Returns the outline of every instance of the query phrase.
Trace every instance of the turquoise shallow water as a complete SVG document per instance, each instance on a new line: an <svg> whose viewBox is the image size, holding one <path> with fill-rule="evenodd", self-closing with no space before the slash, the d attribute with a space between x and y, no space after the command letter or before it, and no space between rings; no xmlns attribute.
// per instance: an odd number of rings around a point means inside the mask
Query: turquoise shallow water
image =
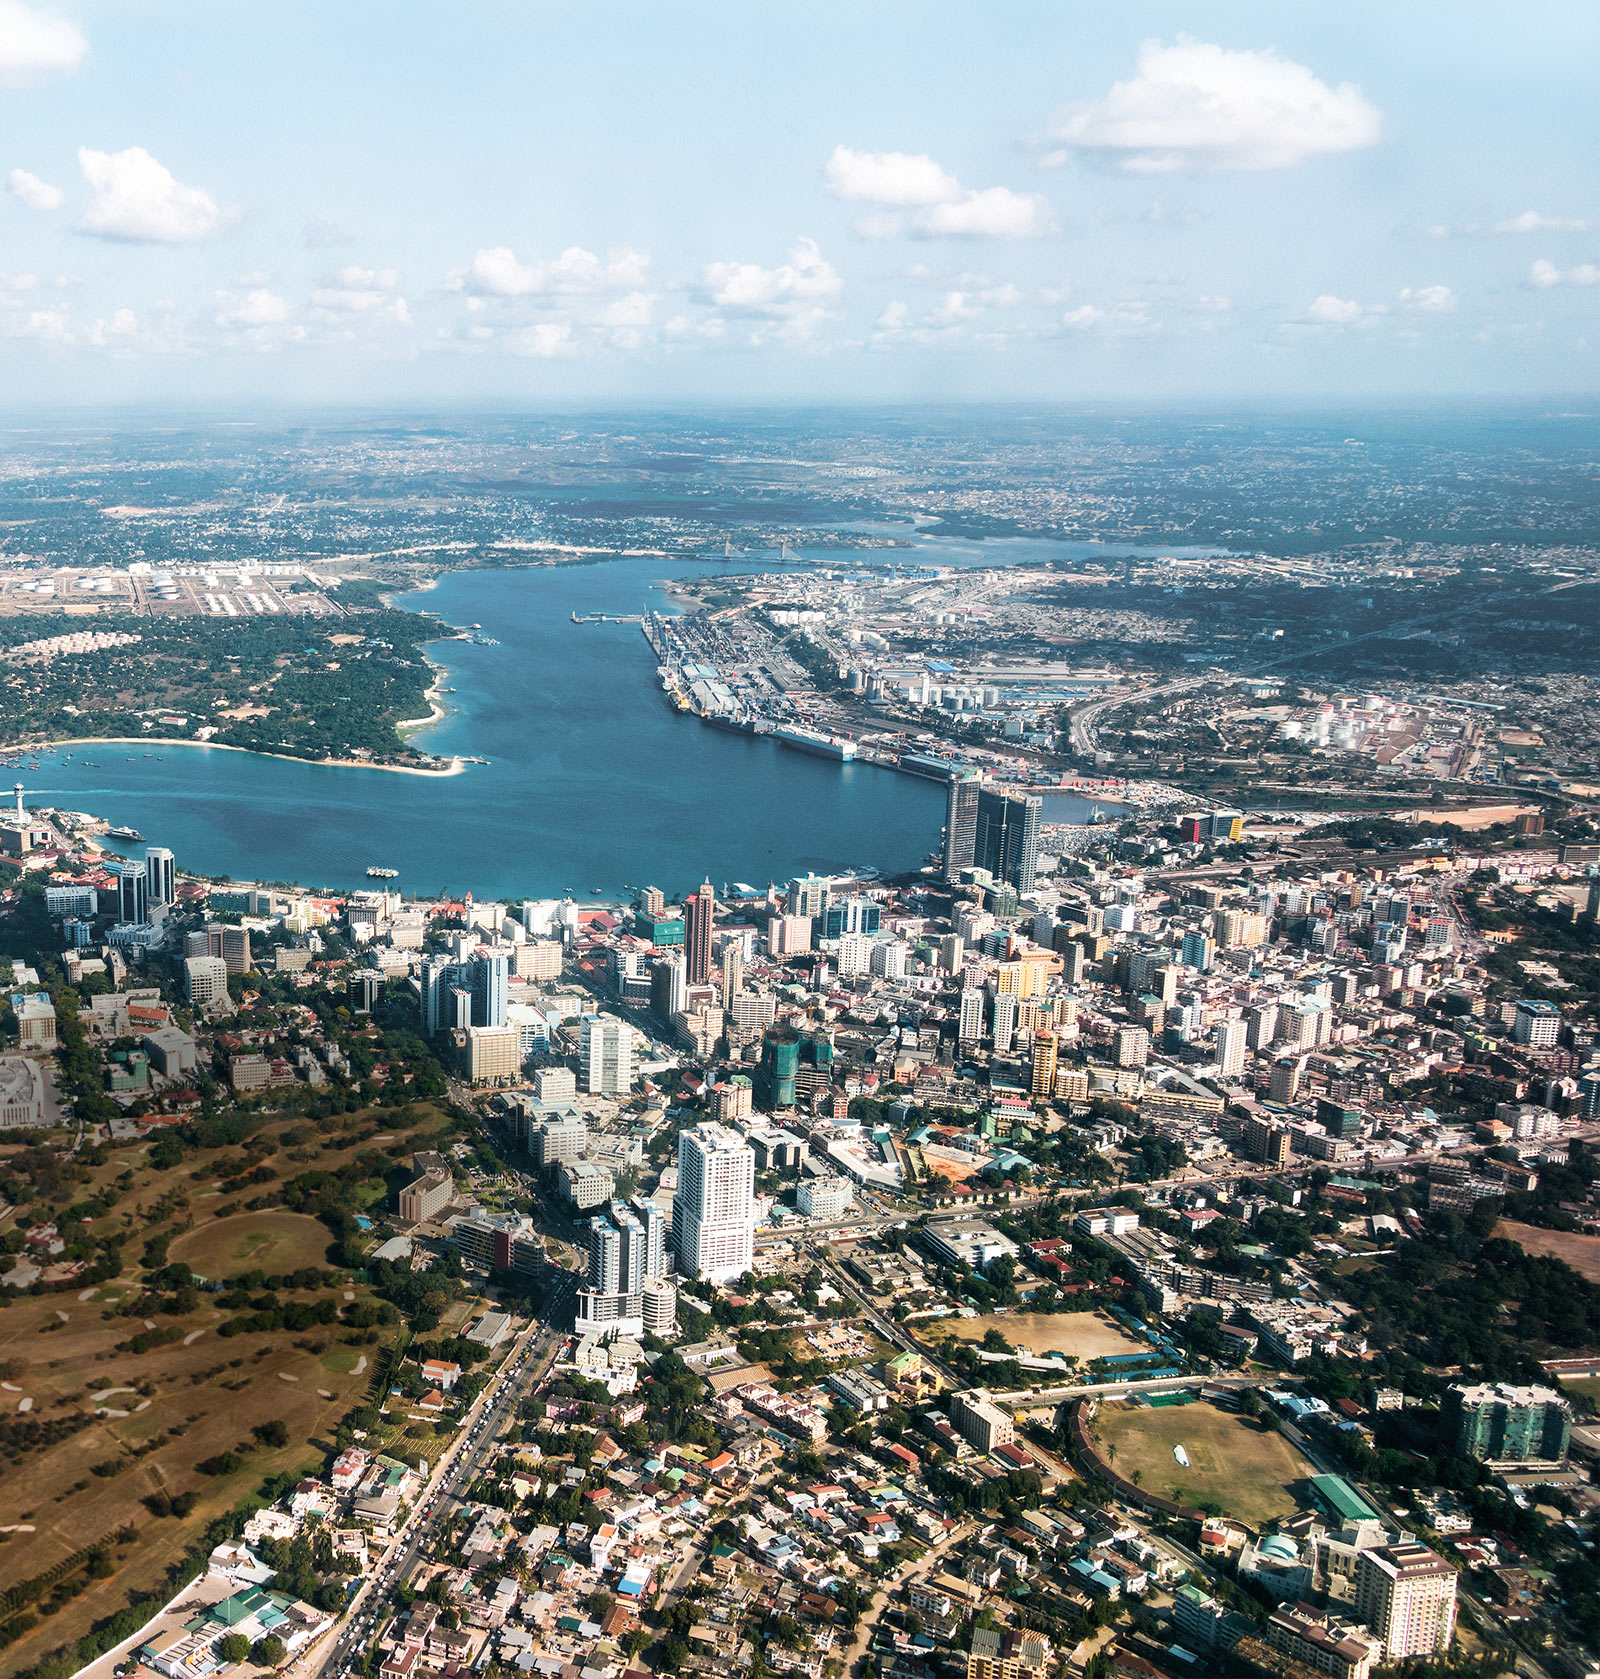
<svg viewBox="0 0 1600 1679"><path fill-rule="evenodd" d="M450 715L419 738L429 751L489 758L452 779L326 767L203 747L81 747L42 755L38 771L22 770L31 802L83 809L138 829L147 843L171 846L182 865L205 873L339 888L364 885L369 864L398 868L403 891L472 892L480 897L621 895L640 884L687 891L704 878L762 884L798 873L870 866L889 873L917 866L940 839L944 794L931 782L865 765L841 765L705 726L670 709L656 684L654 654L636 625L572 625L571 613L634 613L665 602L655 582L712 569L706 562L645 559L595 565L455 574L401 604L436 611L452 624L479 623L498 647L443 641L432 655L448 667ZM1073 801L1052 802L1051 820L1070 820Z"/></svg>

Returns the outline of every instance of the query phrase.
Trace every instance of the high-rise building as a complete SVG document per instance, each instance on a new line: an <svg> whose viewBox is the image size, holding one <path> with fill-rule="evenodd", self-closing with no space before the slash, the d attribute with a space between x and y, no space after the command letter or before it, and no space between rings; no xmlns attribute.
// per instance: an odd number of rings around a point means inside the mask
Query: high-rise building
<svg viewBox="0 0 1600 1679"><path fill-rule="evenodd" d="M761 1071L767 1109L794 1107L799 1060L799 1034L788 1025L776 1025L769 1028L764 1035L761 1058Z"/></svg>
<svg viewBox="0 0 1600 1679"><path fill-rule="evenodd" d="M1145 1027L1131 1025L1118 1028L1115 1037L1115 1055L1116 1065L1124 1068L1141 1067L1147 1064L1150 1046L1150 1033Z"/></svg>
<svg viewBox="0 0 1600 1679"><path fill-rule="evenodd" d="M1445 1393L1440 1414L1441 1432L1456 1455L1475 1459L1495 1467L1529 1463L1560 1463L1566 1458L1570 1443L1572 1412L1569 1400L1549 1387L1486 1383L1451 1386Z"/></svg>
<svg viewBox="0 0 1600 1679"><path fill-rule="evenodd" d="M950 781L947 796L947 808L943 852L943 877L948 883L958 880L963 870L973 867L975 862L979 797L982 789L981 778L976 772L965 772Z"/></svg>
<svg viewBox="0 0 1600 1679"><path fill-rule="evenodd" d="M651 970L651 1007L657 1018L670 1026L676 1015L687 1009L687 981L683 957L675 953L657 958Z"/></svg>
<svg viewBox="0 0 1600 1679"><path fill-rule="evenodd" d="M225 962L220 957L202 956L188 956L184 963L186 989L189 1000L200 1007L228 997L228 976Z"/></svg>
<svg viewBox="0 0 1600 1679"><path fill-rule="evenodd" d="M507 1025L509 994L509 951L480 951L469 963L470 986L472 993L473 1026L498 1028Z"/></svg>
<svg viewBox="0 0 1600 1679"><path fill-rule="evenodd" d="M581 1018L580 1059L585 1091L594 1094L623 1097L632 1091L637 1069L637 1039L633 1028L625 1023L604 1016L589 1014Z"/></svg>
<svg viewBox="0 0 1600 1679"><path fill-rule="evenodd" d="M1053 1032L1041 1031L1035 1033L1033 1042L1031 1092L1035 1100L1049 1099L1055 1091L1059 1048L1057 1038Z"/></svg>
<svg viewBox="0 0 1600 1679"><path fill-rule="evenodd" d="M1216 1031L1216 1066L1219 1076L1226 1078L1237 1078L1244 1070L1248 1053L1248 1025L1243 1019L1227 1019L1218 1023Z"/></svg>
<svg viewBox="0 0 1600 1679"><path fill-rule="evenodd" d="M698 891L685 899L685 933L687 981L689 985L700 985L709 982L712 969L712 933L716 899L708 878Z"/></svg>
<svg viewBox="0 0 1600 1679"><path fill-rule="evenodd" d="M829 899L829 881L825 878L811 875L790 880L787 892L786 909L789 915L806 917L813 921L825 915Z"/></svg>
<svg viewBox="0 0 1600 1679"><path fill-rule="evenodd" d="M809 951L812 947L813 924L811 918L795 914L770 917L767 924L767 945L769 954L774 957L781 957Z"/></svg>
<svg viewBox="0 0 1600 1679"><path fill-rule="evenodd" d="M1304 1065L1298 1057L1285 1057L1274 1062L1270 1071L1269 1099L1276 1103L1288 1105L1298 1101Z"/></svg>
<svg viewBox="0 0 1600 1679"><path fill-rule="evenodd" d="M250 935L245 927L225 923L208 923L202 930L186 934L184 944L184 956L207 955L219 957L224 960L229 974L243 974L249 970L251 963Z"/></svg>
<svg viewBox="0 0 1600 1679"><path fill-rule="evenodd" d="M1019 1009L1019 999L1013 994L997 994L993 1003L993 1040L995 1052L1001 1055L1009 1054L1015 1039Z"/></svg>
<svg viewBox="0 0 1600 1679"><path fill-rule="evenodd" d="M1517 1002L1513 1019L1511 1037L1514 1044L1534 1048L1553 1048L1557 1043L1560 1025L1560 1011L1557 1005L1548 1002L1524 999Z"/></svg>
<svg viewBox="0 0 1600 1679"><path fill-rule="evenodd" d="M146 866L143 862L123 861L111 865L109 871L117 883L117 920L122 923L143 924L148 921L148 879Z"/></svg>
<svg viewBox="0 0 1600 1679"><path fill-rule="evenodd" d="M731 1281L750 1269L753 1259L754 1219L754 1152L738 1133L713 1123L704 1123L679 1134L679 1181L673 1204L673 1243L680 1270L695 1278L719 1284Z"/></svg>
<svg viewBox="0 0 1600 1679"><path fill-rule="evenodd" d="M721 954L723 1005L730 1008L733 1000L743 988L744 958L743 946L737 938L728 937Z"/></svg>
<svg viewBox="0 0 1600 1679"><path fill-rule="evenodd" d="M622 1293L623 1249L623 1232L607 1218L595 1218L589 1221L588 1260L588 1291L604 1294Z"/></svg>
<svg viewBox="0 0 1600 1679"><path fill-rule="evenodd" d="M172 905L176 900L175 871L175 859L171 850L161 847L148 847L145 854L146 888L147 900L150 905Z"/></svg>
<svg viewBox="0 0 1600 1679"><path fill-rule="evenodd" d="M1269 1048L1276 1037L1279 1017L1279 1009L1276 1003L1266 1002L1251 1007L1246 1014L1249 1047L1253 1052Z"/></svg>
<svg viewBox="0 0 1600 1679"><path fill-rule="evenodd" d="M874 934L881 929L881 907L877 902L864 896L856 895L831 904L823 916L823 937L836 938L848 933Z"/></svg>
<svg viewBox="0 0 1600 1679"><path fill-rule="evenodd" d="M450 1024L449 994L456 981L456 965L445 957L435 956L422 959L419 976L419 1007L421 1028L424 1035L430 1037Z"/></svg>
<svg viewBox="0 0 1600 1679"><path fill-rule="evenodd" d="M978 1043L983 1035L983 1025L985 994L981 988L969 986L961 991L958 1027L958 1040L963 1047Z"/></svg>
<svg viewBox="0 0 1600 1679"><path fill-rule="evenodd" d="M1242 1131L1242 1140L1245 1148L1251 1157L1275 1169L1284 1168L1288 1163L1291 1151L1291 1134L1286 1127L1252 1115L1244 1120Z"/></svg>
<svg viewBox="0 0 1600 1679"><path fill-rule="evenodd" d="M1455 1623L1457 1582L1455 1572L1445 1560L1418 1542L1403 1543L1363 1550L1356 1561L1355 1613L1383 1643L1386 1662L1444 1653L1451 1643Z"/></svg>
<svg viewBox="0 0 1600 1679"><path fill-rule="evenodd" d="M870 973L875 942L869 935L856 932L849 932L839 937L837 959L840 979L852 979Z"/></svg>
<svg viewBox="0 0 1600 1679"><path fill-rule="evenodd" d="M1037 874L1038 832L1042 802L1037 796L985 788L980 791L977 806L974 864L1023 894L1033 891Z"/></svg>
<svg viewBox="0 0 1600 1679"><path fill-rule="evenodd" d="M588 1148L588 1129L581 1117L551 1117L540 1124L530 1138L530 1151L541 1168L548 1169L560 1164L573 1162L582 1158Z"/></svg>
<svg viewBox="0 0 1600 1679"><path fill-rule="evenodd" d="M1184 934L1180 951L1180 961L1182 965L1202 972L1208 971L1212 964L1214 948L1212 939L1203 932L1192 930Z"/></svg>

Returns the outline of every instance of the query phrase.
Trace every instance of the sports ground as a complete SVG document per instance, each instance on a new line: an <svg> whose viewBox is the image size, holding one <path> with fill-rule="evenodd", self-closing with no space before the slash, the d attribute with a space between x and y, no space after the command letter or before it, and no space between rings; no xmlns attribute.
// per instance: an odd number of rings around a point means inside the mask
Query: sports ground
<svg viewBox="0 0 1600 1679"><path fill-rule="evenodd" d="M1315 1473L1311 1466L1280 1434L1264 1431L1257 1422L1203 1402L1154 1408L1116 1403L1102 1404L1092 1428L1100 1454L1117 1473L1135 1482L1144 1490L1189 1506L1214 1501L1224 1513L1258 1528L1301 1507L1290 1488ZM1174 1456L1176 1446L1182 1446L1190 1461L1186 1468Z"/></svg>

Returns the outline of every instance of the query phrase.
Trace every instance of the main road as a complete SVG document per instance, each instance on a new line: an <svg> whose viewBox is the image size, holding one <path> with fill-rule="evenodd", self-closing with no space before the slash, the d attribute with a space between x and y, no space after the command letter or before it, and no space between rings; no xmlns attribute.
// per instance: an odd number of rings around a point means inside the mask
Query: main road
<svg viewBox="0 0 1600 1679"><path fill-rule="evenodd" d="M339 1679L370 1642L371 1630L391 1589L408 1578L418 1561L427 1554L443 1520L452 1513L487 1461L516 1405L531 1384L546 1372L569 1332L564 1326L570 1314L574 1277L555 1271L553 1291L543 1304L538 1318L518 1338L504 1362L463 1417L459 1435L434 1468L409 1517L346 1610L342 1630L332 1644L319 1644L286 1672L294 1679Z"/></svg>

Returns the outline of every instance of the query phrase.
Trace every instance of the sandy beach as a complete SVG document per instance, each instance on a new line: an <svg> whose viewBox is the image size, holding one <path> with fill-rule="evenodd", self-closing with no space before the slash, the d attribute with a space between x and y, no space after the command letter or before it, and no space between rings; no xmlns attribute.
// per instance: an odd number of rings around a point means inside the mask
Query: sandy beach
<svg viewBox="0 0 1600 1679"><path fill-rule="evenodd" d="M85 745L126 744L148 748L155 745L238 752L324 767L356 768L432 778L450 777L464 773L467 766L461 757L452 757L446 767L439 769L383 764L354 759L308 759L285 753L268 753L229 744L152 736L135 737L74 737L10 749L28 753Z"/></svg>

